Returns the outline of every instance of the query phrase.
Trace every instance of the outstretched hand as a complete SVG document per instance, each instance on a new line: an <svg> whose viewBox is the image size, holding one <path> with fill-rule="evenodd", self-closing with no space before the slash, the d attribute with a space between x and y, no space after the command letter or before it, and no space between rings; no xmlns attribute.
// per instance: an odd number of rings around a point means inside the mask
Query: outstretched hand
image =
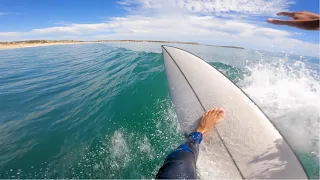
<svg viewBox="0 0 320 180"><path fill-rule="evenodd" d="M279 16L285 16L293 18L293 20L285 20L269 18L266 21L272 24L281 25L285 25L299 28L307 30L320 30L319 23L320 19L320 15L313 13L305 11L300 11L302 12L280 12L276 14Z"/></svg>

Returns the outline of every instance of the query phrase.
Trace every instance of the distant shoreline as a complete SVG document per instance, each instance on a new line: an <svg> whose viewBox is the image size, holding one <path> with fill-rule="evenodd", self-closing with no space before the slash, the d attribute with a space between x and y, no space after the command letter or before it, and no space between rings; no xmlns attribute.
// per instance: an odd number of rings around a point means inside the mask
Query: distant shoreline
<svg viewBox="0 0 320 180"><path fill-rule="evenodd" d="M120 43L124 42L128 43L167 43L172 44L170 43L177 44L181 44L200 45L207 46L220 47L229 48L244 49L243 47L231 46L221 46L205 44L201 44L197 42L190 42L170 41L164 41L144 40L107 40L87 41L67 40L30 40L26 41L20 41L4 42L0 42L0 49L12 49L19 48L32 47L45 46L56 45L73 44L94 43Z"/></svg>

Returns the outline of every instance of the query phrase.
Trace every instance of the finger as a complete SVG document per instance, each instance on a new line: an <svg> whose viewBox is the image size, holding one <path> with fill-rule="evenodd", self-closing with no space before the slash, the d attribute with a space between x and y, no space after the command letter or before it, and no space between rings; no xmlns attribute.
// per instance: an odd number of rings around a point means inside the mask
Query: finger
<svg viewBox="0 0 320 180"><path fill-rule="evenodd" d="M295 16L295 12L280 12L275 15L281 16L294 17Z"/></svg>
<svg viewBox="0 0 320 180"><path fill-rule="evenodd" d="M268 18L267 21L269 23L279 25L287 25L291 26L293 22L292 20L286 20L274 19Z"/></svg>
<svg viewBox="0 0 320 180"><path fill-rule="evenodd" d="M301 12L297 12L297 14L301 14L313 17L319 17L319 14L311 13L313 12L303 11L299 11Z"/></svg>
<svg viewBox="0 0 320 180"><path fill-rule="evenodd" d="M318 20L307 21L301 20L297 20L293 22L293 26L303 29L310 30L319 30L320 25L320 21Z"/></svg>

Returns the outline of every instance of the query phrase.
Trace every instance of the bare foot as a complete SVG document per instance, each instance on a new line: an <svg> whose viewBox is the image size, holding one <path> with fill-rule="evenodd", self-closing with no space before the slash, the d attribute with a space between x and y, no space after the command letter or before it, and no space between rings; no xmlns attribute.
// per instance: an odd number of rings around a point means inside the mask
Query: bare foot
<svg viewBox="0 0 320 180"><path fill-rule="evenodd" d="M224 117L225 112L223 108L214 108L210 110L203 115L199 123L197 129L196 127L196 131L202 133L204 137L213 127L214 126L220 122Z"/></svg>

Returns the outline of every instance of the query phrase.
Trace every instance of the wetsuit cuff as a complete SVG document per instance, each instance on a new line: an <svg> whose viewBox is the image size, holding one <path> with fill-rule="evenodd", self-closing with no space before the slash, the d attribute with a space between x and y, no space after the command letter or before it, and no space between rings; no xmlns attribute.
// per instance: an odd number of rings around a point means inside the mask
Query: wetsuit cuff
<svg viewBox="0 0 320 180"><path fill-rule="evenodd" d="M189 134L188 139L189 142L192 142L196 144L200 144L202 140L203 135L201 134L203 133L197 132L191 132L193 133Z"/></svg>

